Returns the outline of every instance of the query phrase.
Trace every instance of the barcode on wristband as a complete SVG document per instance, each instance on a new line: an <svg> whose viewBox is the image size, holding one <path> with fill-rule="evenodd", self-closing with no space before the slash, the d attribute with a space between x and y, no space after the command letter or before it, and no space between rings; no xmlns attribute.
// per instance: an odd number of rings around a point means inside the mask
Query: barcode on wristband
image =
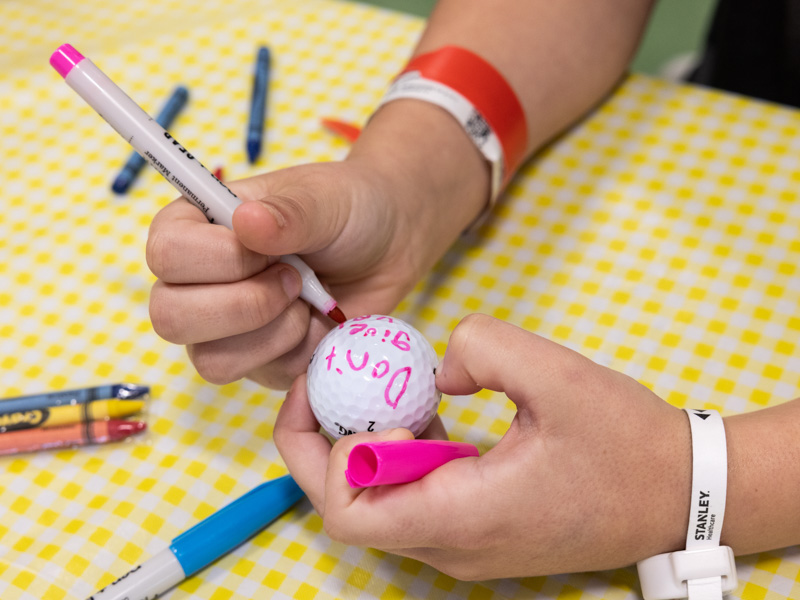
<svg viewBox="0 0 800 600"><path fill-rule="evenodd" d="M418 71L409 71L398 77L392 84L380 103L382 105L397 99L408 98L420 100L439 106L452 115L461 126L491 166L491 199L494 200L499 195L504 175L504 162L503 149L499 139L486 120L468 99L453 89L439 82L424 78Z"/></svg>

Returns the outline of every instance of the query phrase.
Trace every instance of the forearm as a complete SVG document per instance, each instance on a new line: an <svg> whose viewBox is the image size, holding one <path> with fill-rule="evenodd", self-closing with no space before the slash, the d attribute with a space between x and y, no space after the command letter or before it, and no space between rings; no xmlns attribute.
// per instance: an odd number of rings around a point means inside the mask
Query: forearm
<svg viewBox="0 0 800 600"><path fill-rule="evenodd" d="M800 544L800 398L780 405L754 412L728 417L725 421L728 452L728 491L725 518L722 535L722 543L731 546L736 554L746 554Z"/></svg>
<svg viewBox="0 0 800 600"><path fill-rule="evenodd" d="M529 151L533 151L581 117L610 91L626 70L639 42L653 0L494 0L440 0L414 53L424 53L449 44L462 46L485 58L501 72L517 93L527 118Z"/></svg>
<svg viewBox="0 0 800 600"><path fill-rule="evenodd" d="M581 117L608 93L624 72L637 45L651 5L651 0L496 0L440 0L414 53L421 54L448 45L462 46L485 58L505 77L515 91L523 107L528 125L528 145L525 153L529 155ZM483 157L453 117L440 108L417 100L395 100L376 112L352 150L349 160L366 161L370 168L384 175L397 192L395 196L415 222L411 237L422 250L415 267L422 276L485 207L489 196L490 171Z"/></svg>

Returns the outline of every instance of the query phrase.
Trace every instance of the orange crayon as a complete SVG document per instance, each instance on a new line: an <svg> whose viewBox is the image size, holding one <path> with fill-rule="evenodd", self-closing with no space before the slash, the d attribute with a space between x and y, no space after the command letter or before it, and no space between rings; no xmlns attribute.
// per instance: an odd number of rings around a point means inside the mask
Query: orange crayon
<svg viewBox="0 0 800 600"><path fill-rule="evenodd" d="M60 427L32 429L8 432L0 435L0 455L5 455L49 449L53 449L99 443L104 443L122 440L132 435L142 432L146 429L146 423L141 421L113 420L97 421Z"/></svg>

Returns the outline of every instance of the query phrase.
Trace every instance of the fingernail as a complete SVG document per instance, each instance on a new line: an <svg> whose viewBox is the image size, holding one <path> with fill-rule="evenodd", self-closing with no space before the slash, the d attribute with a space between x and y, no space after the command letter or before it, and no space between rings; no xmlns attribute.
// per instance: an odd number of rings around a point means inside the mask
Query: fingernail
<svg viewBox="0 0 800 600"><path fill-rule="evenodd" d="M286 220L284 216L275 206L268 202L264 202L263 205L273 216L279 228L283 229L286 225Z"/></svg>
<svg viewBox="0 0 800 600"><path fill-rule="evenodd" d="M291 268L281 268L280 276L283 288L287 296L292 299L298 297L300 293L302 285L302 280L296 271Z"/></svg>

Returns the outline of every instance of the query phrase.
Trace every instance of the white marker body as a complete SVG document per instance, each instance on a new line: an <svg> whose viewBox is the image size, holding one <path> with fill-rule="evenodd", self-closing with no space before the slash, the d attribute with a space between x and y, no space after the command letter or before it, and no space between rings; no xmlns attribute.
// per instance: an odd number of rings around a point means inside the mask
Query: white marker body
<svg viewBox="0 0 800 600"><path fill-rule="evenodd" d="M95 65L88 58L83 58L65 75L65 81L75 91L185 197L201 210L210 222L223 225L232 230L232 216L235 209L241 204L241 200L222 183L164 129L128 96ZM300 297L326 315L338 304L320 283L312 269L297 256L282 256L281 261L293 266L299 270L303 281Z"/></svg>
<svg viewBox="0 0 800 600"><path fill-rule="evenodd" d="M300 295L302 299L316 307L321 313L326 314L336 307L337 303L327 292L320 282L311 268L296 255L286 255L281 257L281 261L292 266L297 269L302 279L302 289Z"/></svg>
<svg viewBox="0 0 800 600"><path fill-rule="evenodd" d="M241 204L241 200L234 194L195 158L88 59L85 58L72 68L65 78L66 82L185 197L201 209L209 221L232 228L232 215L236 207Z"/></svg>
<svg viewBox="0 0 800 600"><path fill-rule="evenodd" d="M88 600L154 600L175 586L186 578L182 567L170 548L166 548L101 590L92 595Z"/></svg>

